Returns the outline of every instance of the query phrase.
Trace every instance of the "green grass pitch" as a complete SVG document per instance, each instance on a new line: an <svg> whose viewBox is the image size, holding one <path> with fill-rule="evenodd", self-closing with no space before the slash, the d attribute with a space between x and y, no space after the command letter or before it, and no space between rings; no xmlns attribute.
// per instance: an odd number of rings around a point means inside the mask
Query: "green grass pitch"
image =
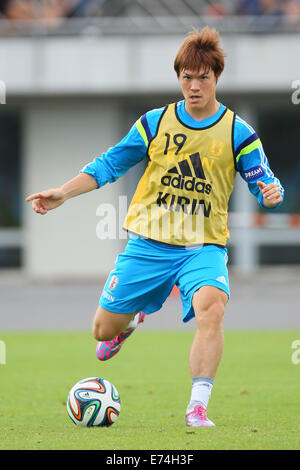
<svg viewBox="0 0 300 470"><path fill-rule="evenodd" d="M188 354L193 335L192 331L159 332L145 331L141 329L129 338L119 354L109 361L101 363L95 357L95 341L89 332L3 333L0 338L6 344L6 364L0 366L0 449L31 449L143 450L175 450L228 449L299 449L300 435L299 406L300 366L292 363L292 344L295 339L300 339L300 331L225 332L225 342L224 353L212 393L208 415L216 424L215 428L204 429L186 428L184 420L186 406L190 396L190 379L188 365ZM121 398L121 412L117 422L108 428L82 428L75 426L68 416L66 410L66 400L69 389L79 380L91 376L107 378L117 387Z"/></svg>

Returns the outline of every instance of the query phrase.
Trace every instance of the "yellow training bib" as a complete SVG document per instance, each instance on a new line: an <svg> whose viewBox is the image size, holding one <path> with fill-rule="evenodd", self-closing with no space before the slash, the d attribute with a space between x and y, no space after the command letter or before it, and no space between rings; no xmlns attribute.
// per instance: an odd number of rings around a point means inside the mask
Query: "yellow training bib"
<svg viewBox="0 0 300 470"><path fill-rule="evenodd" d="M156 135L150 142L148 148L149 161L146 169L140 180L128 210L124 226L128 231L153 240L179 246L210 244L226 245L229 235L227 224L228 203L233 187L236 172L234 161L232 136L233 136L234 113L227 108L217 122L210 126L199 129L192 128L181 122L177 114L176 102L166 107L160 120Z"/></svg>

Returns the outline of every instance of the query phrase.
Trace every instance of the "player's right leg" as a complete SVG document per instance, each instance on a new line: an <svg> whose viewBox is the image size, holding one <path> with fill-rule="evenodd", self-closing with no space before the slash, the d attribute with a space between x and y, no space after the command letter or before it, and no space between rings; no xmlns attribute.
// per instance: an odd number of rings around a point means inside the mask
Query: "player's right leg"
<svg viewBox="0 0 300 470"><path fill-rule="evenodd" d="M117 335L126 329L128 325L135 315L135 313L122 314L109 311L105 309L99 305L95 314L93 324L93 334L95 338L99 341L107 341L113 339Z"/></svg>
<svg viewBox="0 0 300 470"><path fill-rule="evenodd" d="M141 238L130 238L124 252L117 256L114 269L110 273L103 288L99 303L99 307L94 318L94 336L98 341L96 353L99 360L107 360L117 353L124 341L144 319L146 315L159 310L170 293L174 284L173 265L175 260L168 256L169 250L155 242L150 242ZM178 256L174 257L177 261Z"/></svg>
<svg viewBox="0 0 300 470"><path fill-rule="evenodd" d="M140 323L144 321L145 313L140 312L131 314L122 314L109 311L100 306L99 306L94 317L93 334L98 341L96 349L96 354L98 359L104 361L109 359L118 353L124 341L131 335L138 325Z"/></svg>

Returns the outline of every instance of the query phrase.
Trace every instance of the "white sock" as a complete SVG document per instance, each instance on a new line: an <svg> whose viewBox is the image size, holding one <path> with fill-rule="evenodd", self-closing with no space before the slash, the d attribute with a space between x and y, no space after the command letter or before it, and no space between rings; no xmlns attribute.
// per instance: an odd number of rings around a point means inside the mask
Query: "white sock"
<svg viewBox="0 0 300 470"><path fill-rule="evenodd" d="M206 410L208 405L214 381L215 380L209 377L204 377L196 377L192 379L192 386L191 397L190 402L188 406L188 412L197 404L201 404L199 405L203 406Z"/></svg>
<svg viewBox="0 0 300 470"><path fill-rule="evenodd" d="M124 331L126 332L132 329L135 329L136 328L138 324L139 316L140 312L138 312L135 316L129 323L127 327Z"/></svg>

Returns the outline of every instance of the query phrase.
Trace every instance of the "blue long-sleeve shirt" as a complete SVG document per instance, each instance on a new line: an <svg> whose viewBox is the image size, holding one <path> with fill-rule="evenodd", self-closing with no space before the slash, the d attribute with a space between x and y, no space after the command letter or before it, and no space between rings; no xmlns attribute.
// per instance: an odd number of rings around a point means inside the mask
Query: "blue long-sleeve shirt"
<svg viewBox="0 0 300 470"><path fill-rule="evenodd" d="M122 176L133 166L145 158L147 151L147 144L156 133L157 127L164 108L150 110L142 118L144 131L146 127L147 139L143 134L137 121L132 127L127 135L117 144L109 149L100 157L96 157L92 162L87 164L81 171L90 175L96 180L99 188L108 183L112 183ZM282 202L271 208L264 207L263 198L256 181L263 181L265 184L274 183L279 187L282 197L284 197L284 190L278 178L275 177L271 169L262 144L254 129L244 120L236 114L234 123L233 142L233 147L237 170L243 179L248 185L250 192L257 197L259 204L266 209L271 210L277 208ZM197 121L190 116L185 109L185 101L183 100L177 103L177 110L180 120L185 124L196 129L209 126L215 123L220 117L225 110L225 106L221 103L218 111L212 116L204 120Z"/></svg>

